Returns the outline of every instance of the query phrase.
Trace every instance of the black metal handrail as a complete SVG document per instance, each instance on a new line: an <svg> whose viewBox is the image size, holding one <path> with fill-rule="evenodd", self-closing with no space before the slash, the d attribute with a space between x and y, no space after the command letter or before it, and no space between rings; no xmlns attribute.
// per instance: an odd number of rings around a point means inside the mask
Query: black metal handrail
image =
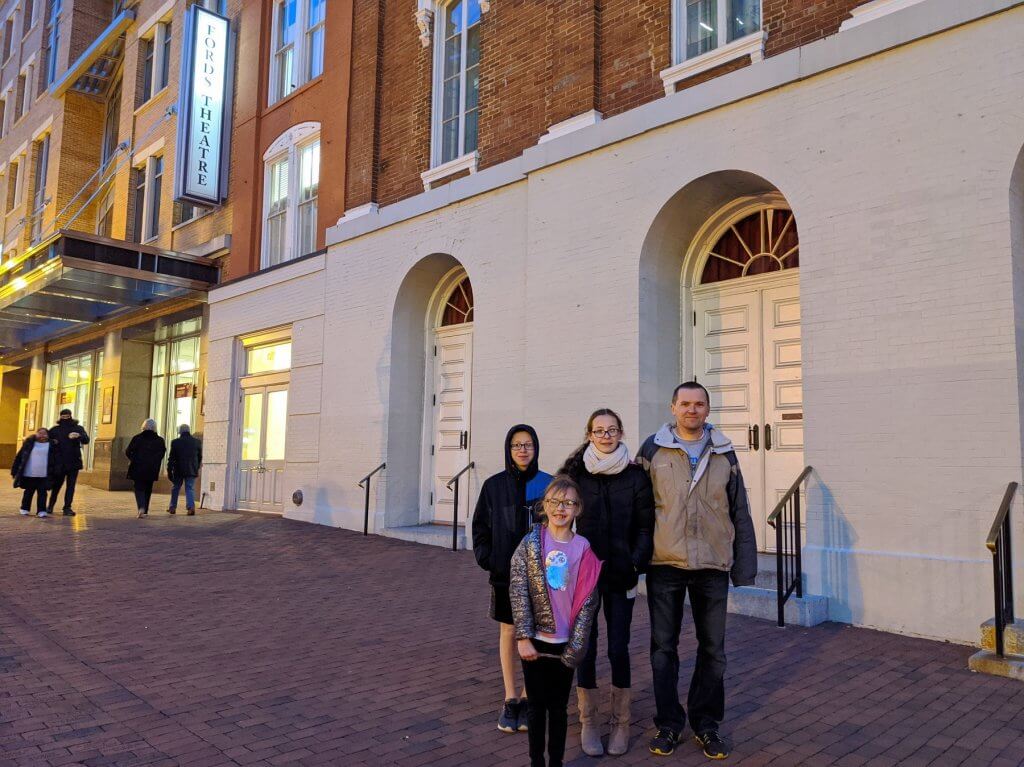
<svg viewBox="0 0 1024 767"><path fill-rule="evenodd" d="M358 486L365 489L364 518L364 536L368 534L369 500L370 498L370 480L372 476L382 470L386 468L386 462L382 462L362 479L358 482Z"/></svg>
<svg viewBox="0 0 1024 767"><path fill-rule="evenodd" d="M475 463L471 461L462 469L458 472L446 483L446 487L451 490L454 482L453 526L452 543L452 550L457 552L457 546L459 498L459 481L462 475L474 467Z"/></svg>
<svg viewBox="0 0 1024 767"><path fill-rule="evenodd" d="M1004 657L1004 636L1006 625L1014 623L1013 572L1010 509L1018 486L1018 482L1010 482L1007 487L1000 506L986 541L986 545L993 557L994 591L995 595L995 650L997 656Z"/></svg>
<svg viewBox="0 0 1024 767"><path fill-rule="evenodd" d="M800 493L800 487L812 471L812 466L807 466L779 502L767 519L767 523L775 529L776 537L777 593L778 617L778 624L781 628L785 625L784 604L795 591L798 599L803 597L803 588Z"/></svg>

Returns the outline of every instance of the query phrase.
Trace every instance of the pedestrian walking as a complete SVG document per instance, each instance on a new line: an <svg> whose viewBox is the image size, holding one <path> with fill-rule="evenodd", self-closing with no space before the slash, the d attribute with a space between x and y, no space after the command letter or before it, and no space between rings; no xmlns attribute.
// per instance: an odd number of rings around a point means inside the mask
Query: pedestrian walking
<svg viewBox="0 0 1024 767"><path fill-rule="evenodd" d="M34 435L27 436L13 461L11 473L14 480L13 487L24 489L20 510L21 516L30 516L33 496L36 496L36 513L39 518L48 517L47 491L62 471L61 458L58 446L50 438L47 428L39 428Z"/></svg>
<svg viewBox="0 0 1024 767"><path fill-rule="evenodd" d="M78 474L83 469L82 447L89 444L90 438L87 432L73 416L71 409L65 408L60 411L57 424L49 430L51 440L55 442L61 457L62 471L56 478L51 489L48 507L49 513L53 514L63 484L65 489L64 493L63 512L64 516L74 516L73 504Z"/></svg>
<svg viewBox="0 0 1024 767"><path fill-rule="evenodd" d="M527 688L524 683L520 696L516 695L516 653L513 618L509 596L510 561L513 553L533 524L532 507L542 496L552 476L539 470L539 441L535 430L527 424L518 424L509 429L504 442L505 470L488 478L482 486L472 520L472 534L475 558L482 569L489 571L491 590L490 616L499 623L499 651L504 689L504 701L499 712L498 729L507 733L527 730Z"/></svg>
<svg viewBox="0 0 1024 767"><path fill-rule="evenodd" d="M611 670L609 755L622 755L628 751L631 719L631 673L629 648L631 624L639 574L646 569L653 548L654 502L651 484L646 472L632 461L623 439L622 419L612 409L602 408L591 414L586 427L586 442L568 458L559 473L570 477L580 486L580 499L588 512L577 520L576 531L586 538L596 556L604 563L598 588L607 634L607 650ZM597 691L596 667L599 620L594 618L588 649L577 670L577 696L581 729L581 747L588 756L599 756L604 753L599 720L600 702Z"/></svg>
<svg viewBox="0 0 1024 767"><path fill-rule="evenodd" d="M195 504L194 483L199 474L202 462L202 442L191 435L189 424L181 424L178 428L178 437L171 442L167 465L167 475L172 484L168 514L175 515L180 489L184 484L187 516L195 515Z"/></svg>
<svg viewBox="0 0 1024 767"><path fill-rule="evenodd" d="M598 583L602 565L584 536L573 532L573 523L583 511L578 484L562 474L553 479L544 493L542 523L535 525L517 548L512 558L510 593L518 652L521 659L526 686L529 692L527 705L530 767L545 767L545 740L547 747L547 767L562 767L567 729L567 710L574 670L586 653L599 600Z"/></svg>
<svg viewBox="0 0 1024 767"><path fill-rule="evenodd" d="M161 466L166 450L165 440L156 433L156 422L151 417L142 422L141 432L132 438L125 452L129 460L128 478L133 480L135 497L138 510L138 518L147 517L153 484L159 478Z"/></svg>
<svg viewBox="0 0 1024 767"><path fill-rule="evenodd" d="M725 759L731 747L721 736L718 728L724 716L725 635L729 576L736 586L753 584L757 568L756 545L743 479L731 441L706 421L710 410L708 390L695 381L678 385L670 402L674 421L666 424L644 442L637 457L653 483L656 508L653 556L645 578L651 626L651 659L656 708L655 725L658 731L650 744L650 752L659 755L673 754L687 719L678 697L678 643L687 592L699 648L687 700L690 724L707 758Z"/></svg>

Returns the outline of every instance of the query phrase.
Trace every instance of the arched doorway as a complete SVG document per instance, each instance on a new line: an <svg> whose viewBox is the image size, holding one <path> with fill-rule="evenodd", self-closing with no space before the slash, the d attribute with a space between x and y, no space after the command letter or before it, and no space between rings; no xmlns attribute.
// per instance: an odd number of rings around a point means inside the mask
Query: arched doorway
<svg viewBox="0 0 1024 767"><path fill-rule="evenodd" d="M798 273L799 243L796 218L780 194L769 194L735 200L712 216L695 240L689 258L694 266L691 291L692 309L682 322L692 328L692 376L709 390L711 397L711 421L734 442L746 484L760 550L774 550L774 537L769 534L765 519L803 468L803 415L801 333Z"/></svg>
<svg viewBox="0 0 1024 767"><path fill-rule="evenodd" d="M428 394L426 426L429 442L429 454L422 463L427 469L424 487L428 487L425 508L421 514L423 521L451 525L454 519L453 494L446 486L447 482L470 461L470 429L474 302L472 284L462 267L450 271L440 283L430 310L430 326L428 357L433 363L429 365L426 386ZM461 524L466 524L469 511L468 500L469 492L461 493L457 520Z"/></svg>

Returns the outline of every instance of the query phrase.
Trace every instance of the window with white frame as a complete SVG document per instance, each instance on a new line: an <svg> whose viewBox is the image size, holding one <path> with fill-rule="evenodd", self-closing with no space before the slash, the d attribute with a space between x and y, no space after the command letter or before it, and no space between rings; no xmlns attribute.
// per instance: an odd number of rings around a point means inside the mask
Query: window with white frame
<svg viewBox="0 0 1024 767"><path fill-rule="evenodd" d="M22 114L27 113L31 107L34 91L33 85L34 65L30 64L25 70L24 79L24 89L22 95L23 101L21 109Z"/></svg>
<svg viewBox="0 0 1024 767"><path fill-rule="evenodd" d="M12 212L17 205L20 176L20 163L15 160L9 164L7 176L8 184L7 188L6 211L8 213Z"/></svg>
<svg viewBox="0 0 1024 767"><path fill-rule="evenodd" d="M34 0L26 0L24 9L23 22L23 29L22 34L26 36L33 26L35 21L35 5Z"/></svg>
<svg viewBox="0 0 1024 767"><path fill-rule="evenodd" d="M62 7L62 0L51 0L50 11L47 21L46 38L46 74L45 81L48 88L55 81L60 40L60 18Z"/></svg>
<svg viewBox="0 0 1024 767"><path fill-rule="evenodd" d="M135 169L135 180L133 186L134 215L133 220L133 237L140 242L146 242L157 237L160 232L160 215L162 199L162 179L164 167L164 160L162 156L152 156L146 159L145 164Z"/></svg>
<svg viewBox="0 0 1024 767"><path fill-rule="evenodd" d="M481 12L479 0L457 0L444 5L441 13L442 23L435 25L435 73L433 115L432 166L442 165L474 151L477 146L479 108L479 75L480 47L479 26Z"/></svg>
<svg viewBox="0 0 1024 767"><path fill-rule="evenodd" d="M278 0L273 7L272 61L269 103L273 104L289 95L301 85L320 76L323 72L326 0Z"/></svg>
<svg viewBox="0 0 1024 767"><path fill-rule="evenodd" d="M675 0L676 40L674 55L675 63L695 58L759 31L761 27L761 0Z"/></svg>
<svg viewBox="0 0 1024 767"><path fill-rule="evenodd" d="M14 19L13 14L5 20L3 34L3 42L2 59L5 63L10 57L13 50Z"/></svg>
<svg viewBox="0 0 1024 767"><path fill-rule="evenodd" d="M306 123L291 130L278 139L265 155L265 199L262 267L269 267L315 251L317 242L317 214L320 161L319 123Z"/></svg>
<svg viewBox="0 0 1024 767"><path fill-rule="evenodd" d="M114 186L111 182L106 188L100 197L97 212L97 219L95 231L97 235L108 238L112 236L113 228Z"/></svg>
<svg viewBox="0 0 1024 767"><path fill-rule="evenodd" d="M50 136L48 133L35 142L35 164L33 178L30 236L33 246L41 240L43 229L43 221L45 209L47 203L46 192L46 184L49 162Z"/></svg>
<svg viewBox="0 0 1024 767"><path fill-rule="evenodd" d="M140 40L142 63L142 72L143 82L141 103L145 103L167 86L169 81L170 67L170 57L172 37L172 26L171 21L156 23L149 38Z"/></svg>

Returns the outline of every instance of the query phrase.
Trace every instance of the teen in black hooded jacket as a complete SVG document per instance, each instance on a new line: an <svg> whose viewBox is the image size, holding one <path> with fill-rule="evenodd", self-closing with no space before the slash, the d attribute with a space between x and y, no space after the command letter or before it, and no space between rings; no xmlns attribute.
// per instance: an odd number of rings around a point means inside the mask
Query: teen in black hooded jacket
<svg viewBox="0 0 1024 767"><path fill-rule="evenodd" d="M543 494L552 477L538 469L539 441L535 430L527 424L517 424L508 431L504 444L505 470L488 478L483 484L473 516L472 531L474 553L479 566L490 573L489 580L492 588L490 616L500 624L499 646L505 696L497 727L504 732L526 731L527 727L526 691L516 698L515 671L518 661L515 644L513 618L509 594L510 566L513 553L532 525L532 506Z"/></svg>

